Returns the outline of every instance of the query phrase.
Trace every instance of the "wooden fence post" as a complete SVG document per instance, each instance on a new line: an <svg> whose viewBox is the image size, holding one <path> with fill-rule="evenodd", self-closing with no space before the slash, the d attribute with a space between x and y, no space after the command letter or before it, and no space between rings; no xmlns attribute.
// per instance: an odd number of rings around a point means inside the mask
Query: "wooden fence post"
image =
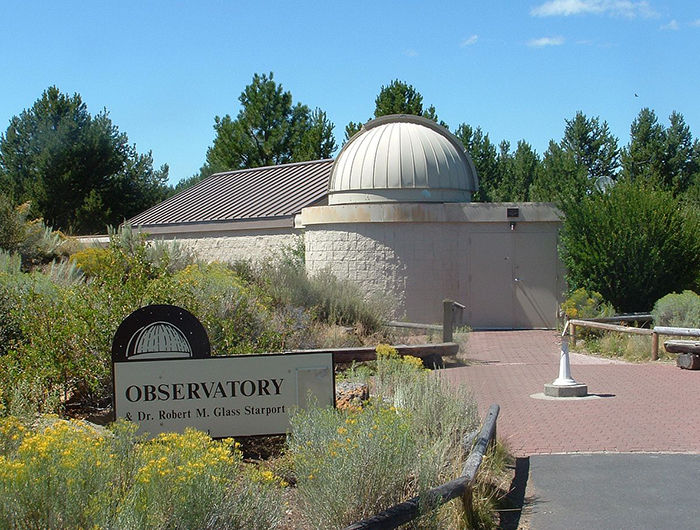
<svg viewBox="0 0 700 530"><path fill-rule="evenodd" d="M574 347L576 343L576 338L575 325L570 322L569 323L569 330L570 340L569 342L572 347Z"/></svg>
<svg viewBox="0 0 700 530"><path fill-rule="evenodd" d="M473 495L472 486L468 485L465 490L462 496L462 503L464 512L464 516L467 524L467 528L476 528L476 518L474 512L473 499Z"/></svg>
<svg viewBox="0 0 700 530"><path fill-rule="evenodd" d="M445 299L447 300L443 300L443 342L453 342L454 311L454 301Z"/></svg>
<svg viewBox="0 0 700 530"><path fill-rule="evenodd" d="M654 361L658 360L659 338L659 334L655 332L653 333L652 334L652 346L651 359Z"/></svg>

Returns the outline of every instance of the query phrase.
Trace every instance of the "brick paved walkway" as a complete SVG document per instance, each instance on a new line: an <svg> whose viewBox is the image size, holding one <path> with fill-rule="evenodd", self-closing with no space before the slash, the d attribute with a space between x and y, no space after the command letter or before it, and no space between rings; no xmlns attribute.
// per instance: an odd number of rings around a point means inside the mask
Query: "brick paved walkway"
<svg viewBox="0 0 700 530"><path fill-rule="evenodd" d="M474 332L469 335L466 358L471 362L470 366L446 369L443 374L451 380L465 382L471 387L483 415L491 403L498 403L501 407L498 423L498 437L505 441L515 456L527 456L536 454L583 452L651 452L700 453L700 371L682 370L669 363L632 364L572 354L571 368L573 379L588 385L589 394L599 394L599 398L580 400L545 400L531 398L531 394L542 393L544 384L552 382L558 375L560 336L554 331L509 331L505 332Z"/></svg>

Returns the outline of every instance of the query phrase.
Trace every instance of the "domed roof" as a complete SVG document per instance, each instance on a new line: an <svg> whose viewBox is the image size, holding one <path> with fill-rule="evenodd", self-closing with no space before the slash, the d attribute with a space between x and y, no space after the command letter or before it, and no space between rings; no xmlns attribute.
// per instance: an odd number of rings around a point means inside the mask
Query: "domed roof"
<svg viewBox="0 0 700 530"><path fill-rule="evenodd" d="M473 162L459 140L443 127L426 118L409 115L388 115L370 121L346 143L336 159L331 172L328 205L373 202L469 202L473 192L478 189L478 178Z"/></svg>

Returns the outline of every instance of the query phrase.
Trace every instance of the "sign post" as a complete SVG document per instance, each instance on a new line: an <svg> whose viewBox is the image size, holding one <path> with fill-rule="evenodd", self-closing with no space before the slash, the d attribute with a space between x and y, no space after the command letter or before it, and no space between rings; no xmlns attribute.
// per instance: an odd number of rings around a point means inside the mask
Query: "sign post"
<svg viewBox="0 0 700 530"><path fill-rule="evenodd" d="M212 437L281 434L288 430L290 413L296 408L304 408L310 405L333 406L335 398L333 360L332 352L311 353L222 356L212 357L206 332L200 322L186 310L173 306L154 305L139 309L127 317L118 328L112 347L115 416L139 423L139 432L154 435L161 432L181 432L189 426L209 433Z"/></svg>

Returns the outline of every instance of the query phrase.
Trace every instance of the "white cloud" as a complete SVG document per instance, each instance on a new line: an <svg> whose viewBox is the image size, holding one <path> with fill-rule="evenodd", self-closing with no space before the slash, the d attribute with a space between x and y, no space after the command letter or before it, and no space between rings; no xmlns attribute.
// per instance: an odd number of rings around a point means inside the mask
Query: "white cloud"
<svg viewBox="0 0 700 530"><path fill-rule="evenodd" d="M696 20L690 22L690 26L695 27L700 27L700 19L696 19Z"/></svg>
<svg viewBox="0 0 700 530"><path fill-rule="evenodd" d="M404 51L404 55L405 55L409 57L414 57L418 56L418 52L416 50L412 49L408 49Z"/></svg>
<svg viewBox="0 0 700 530"><path fill-rule="evenodd" d="M557 46L562 45L565 41L564 37L558 36L556 37L544 37L530 40L527 44L531 47L542 48L540 47Z"/></svg>
<svg viewBox="0 0 700 530"><path fill-rule="evenodd" d="M475 34L473 35L472 35L468 38L462 41L460 45L461 47L465 47L473 45L477 43L479 36Z"/></svg>
<svg viewBox="0 0 700 530"><path fill-rule="evenodd" d="M530 10L531 15L540 17L581 15L585 14L621 16L630 18L634 18L638 16L647 18L657 16L656 12L651 8L648 1L644 0L637 1L629 0L550 0Z"/></svg>
<svg viewBox="0 0 700 530"><path fill-rule="evenodd" d="M678 22L674 19L668 23L664 25L663 25L658 29L664 30L668 30L675 31L679 30L679 26Z"/></svg>

